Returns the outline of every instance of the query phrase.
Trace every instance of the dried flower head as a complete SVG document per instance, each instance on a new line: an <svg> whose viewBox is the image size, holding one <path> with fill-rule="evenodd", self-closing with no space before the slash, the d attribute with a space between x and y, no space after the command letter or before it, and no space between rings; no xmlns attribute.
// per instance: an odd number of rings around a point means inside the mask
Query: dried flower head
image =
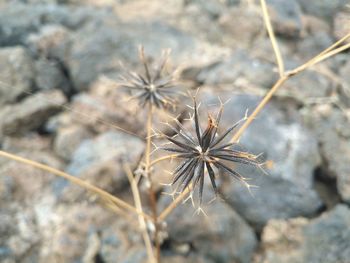
<svg viewBox="0 0 350 263"><path fill-rule="evenodd" d="M214 169L220 170L247 184L244 177L232 168L231 164L238 164L251 165L259 167L262 165L258 160L258 156L242 151L233 148L236 144L227 142L227 137L241 122L237 122L220 135L218 133L218 127L223 110L222 105L215 119L208 114L208 124L205 130L202 131L199 123L198 108L194 99L194 115L193 119L195 131L195 137L187 130L183 126L180 122L176 121L179 129L177 129L170 125L169 126L175 133L174 137L166 136L173 146L169 147L164 147L163 150L175 153L176 158L184 159L181 163L175 170L173 174L174 178L172 184L178 184L178 188L182 186L182 191L184 191L192 181L193 190L199 182L199 200L201 203L206 170L209 177L213 188L217 195L217 188L215 178L216 177Z"/></svg>
<svg viewBox="0 0 350 263"><path fill-rule="evenodd" d="M170 50L162 51L162 57L159 62L153 70L145 57L144 48L140 46L139 51L139 56L144 68L144 74L141 74L130 71L126 72L125 75L121 76L121 80L118 84L118 86L130 90L133 94L133 98L138 99L141 106L145 106L147 104L151 104L159 108L163 108L170 105L172 106L176 103L174 96L179 92L175 90L176 85L176 75L174 70L172 73L167 73L165 69L170 54Z"/></svg>

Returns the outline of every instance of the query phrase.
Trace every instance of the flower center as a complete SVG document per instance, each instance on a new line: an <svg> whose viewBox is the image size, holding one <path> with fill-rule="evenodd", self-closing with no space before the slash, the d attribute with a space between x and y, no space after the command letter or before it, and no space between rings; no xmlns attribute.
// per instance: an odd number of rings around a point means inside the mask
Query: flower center
<svg viewBox="0 0 350 263"><path fill-rule="evenodd" d="M149 85L149 89L151 93L152 91L152 93L156 91L156 87L153 83Z"/></svg>
<svg viewBox="0 0 350 263"><path fill-rule="evenodd" d="M202 148L201 146L196 146L196 150L201 154L203 153Z"/></svg>
<svg viewBox="0 0 350 263"><path fill-rule="evenodd" d="M204 159L205 161L207 158L207 154L208 152L207 151L203 152L203 150L201 146L197 146L196 149L198 152L200 157Z"/></svg>

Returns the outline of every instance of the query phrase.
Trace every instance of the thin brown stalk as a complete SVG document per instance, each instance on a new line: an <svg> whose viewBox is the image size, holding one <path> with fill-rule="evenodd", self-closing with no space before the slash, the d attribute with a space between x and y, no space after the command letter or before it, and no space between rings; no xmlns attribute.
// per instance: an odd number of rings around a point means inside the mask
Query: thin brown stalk
<svg viewBox="0 0 350 263"><path fill-rule="evenodd" d="M315 57L316 58L320 56L322 56L330 51L334 49L338 46L344 42L348 39L350 38L350 33L349 33L343 37L333 44L324 50Z"/></svg>
<svg viewBox="0 0 350 263"><path fill-rule="evenodd" d="M233 136L231 140L233 142L237 142L243 133L246 129L265 106L276 92L284 83L286 81L291 77L322 61L343 51L350 48L350 43L345 45L344 45L333 50L328 48L327 47L327 52L322 52L311 59L305 63L298 67L293 70L289 71L277 81L271 89L266 94L250 116L249 116L245 122ZM349 33L347 36L343 38L331 47L336 47L350 37Z"/></svg>
<svg viewBox="0 0 350 263"><path fill-rule="evenodd" d="M247 119L244 123L233 136L231 140L231 142L237 142L245 130L251 123L258 114L265 106L269 101L274 94L288 78L288 74L279 79L263 98L261 101L252 113Z"/></svg>
<svg viewBox="0 0 350 263"><path fill-rule="evenodd" d="M158 219L157 205L156 194L154 190L154 187L151 175L151 159L150 159L152 139L151 132L152 134L152 124L153 108L153 104L149 102L149 107L147 117L147 127L146 125L147 132L145 156L145 172L147 177L149 181L149 196L152 213L154 226L155 230L154 236L156 251L156 262L160 262L160 252L159 229L158 222L157 217Z"/></svg>
<svg viewBox="0 0 350 263"><path fill-rule="evenodd" d="M184 200L185 196L193 190L193 187L191 183L184 191L180 193L172 203L162 211L158 218L158 220L159 222L164 221L169 214L177 207L180 202Z"/></svg>
<svg viewBox="0 0 350 263"><path fill-rule="evenodd" d="M264 21L265 26L267 30L276 58L278 67L279 74L281 78L284 74L284 64L282 56L277 42L275 36L273 28L271 24L271 22L269 14L267 8L266 1L264 0L260 0Z"/></svg>
<svg viewBox="0 0 350 263"><path fill-rule="evenodd" d="M137 183L129 166L128 165L124 165L124 169L127 175L131 188L134 200L135 206L139 213L138 219L144 241L146 248L149 260L150 263L156 262L155 260L151 239L147 230L147 225L145 219L142 215L143 212L141 199Z"/></svg>
<svg viewBox="0 0 350 263"><path fill-rule="evenodd" d="M330 51L317 58L313 61L312 62L309 66L312 66L322 61L339 53L349 48L350 48L350 43L347 44L340 47Z"/></svg>
<svg viewBox="0 0 350 263"><path fill-rule="evenodd" d="M101 197L101 205L115 213L115 214L123 216L127 221L128 223L133 224L131 223L135 221L135 218L131 215L133 214L125 213L125 211L120 208L114 203L111 200L107 199L102 199Z"/></svg>
<svg viewBox="0 0 350 263"><path fill-rule="evenodd" d="M152 167L153 166L159 162L170 159L176 158L179 155L177 154L173 154L165 156L164 156L156 159L150 162L150 166Z"/></svg>
<svg viewBox="0 0 350 263"><path fill-rule="evenodd" d="M43 164L12 154L0 150L0 156L23 163L50 173L63 178L90 191L99 196L104 200L109 200L120 208L134 213L139 214L136 208L122 200L99 188L85 181L59 170ZM148 214L142 213L141 215L148 219L152 218Z"/></svg>
<svg viewBox="0 0 350 263"><path fill-rule="evenodd" d="M231 140L233 142L237 142L243 133L269 101L272 97L283 84L291 77L320 62L345 50L350 48L350 43L345 45L341 47L337 47L345 41L350 38L350 33L349 33L329 47L305 63L298 67L286 73L284 71L284 65L282 57L275 37L274 32L268 12L266 2L265 0L260 0L262 8L265 26L266 26L268 33L276 58L279 70L280 77L270 90L266 94L250 116L249 116L245 122L233 136Z"/></svg>

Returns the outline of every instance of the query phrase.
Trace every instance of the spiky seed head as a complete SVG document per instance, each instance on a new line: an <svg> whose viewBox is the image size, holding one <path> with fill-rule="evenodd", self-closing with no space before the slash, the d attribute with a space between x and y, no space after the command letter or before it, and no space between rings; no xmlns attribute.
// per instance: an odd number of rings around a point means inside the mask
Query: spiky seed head
<svg viewBox="0 0 350 263"><path fill-rule="evenodd" d="M176 134L172 137L164 135L172 143L172 147L164 147L161 149L171 152L176 153L176 157L183 160L173 173L174 176L172 184L177 184L177 188L180 187L180 191L184 191L192 182L193 190L199 183L199 202L202 203L203 187L206 174L210 179L213 189L217 194L216 175L215 171L220 170L240 181L242 181L246 184L244 177L231 167L232 164L236 164L251 165L256 167L260 167L262 163L258 161L258 156L242 151L236 149L236 143L227 143L228 136L239 126L240 122L235 123L224 132L220 134L217 132L223 109L222 105L215 119L208 114L208 123L206 128L203 132L199 122L198 107L195 99L193 99L194 107L194 116L192 120L195 131L194 135L186 129L181 123L177 122L179 128L170 127Z"/></svg>
<svg viewBox="0 0 350 263"><path fill-rule="evenodd" d="M141 106L145 106L147 104L151 104L158 108L164 108L170 106L174 106L176 102L176 96L181 93L176 88L178 87L176 75L176 70L169 74L166 70L166 65L170 54L170 50L163 51L162 56L154 70L147 60L144 53L144 47L139 47L139 57L144 69L144 73L137 73L130 71L126 71L125 74L120 77L120 81L118 82L118 86L130 90L133 95L132 97L138 100Z"/></svg>

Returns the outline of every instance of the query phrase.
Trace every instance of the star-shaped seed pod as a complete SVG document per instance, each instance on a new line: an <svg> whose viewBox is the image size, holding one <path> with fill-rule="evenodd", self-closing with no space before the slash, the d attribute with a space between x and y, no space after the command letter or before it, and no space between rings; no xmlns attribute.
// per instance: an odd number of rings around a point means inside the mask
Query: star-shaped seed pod
<svg viewBox="0 0 350 263"><path fill-rule="evenodd" d="M178 86L176 79L176 70L171 73L166 72L166 65L170 54L170 50L164 51L163 50L162 57L153 71L150 64L145 57L144 48L140 46L139 51L139 56L144 68L144 74L137 73L130 71L128 71L119 78L122 79L118 82L118 86L130 90L133 98L137 99L142 107L149 103L159 108L165 108L169 106L174 106L176 101L175 96L180 93L176 89Z"/></svg>
<svg viewBox="0 0 350 263"><path fill-rule="evenodd" d="M215 119L208 114L208 123L206 128L203 132L200 127L197 103L194 98L194 116L192 119L195 130L195 135L185 129L183 125L178 121L176 121L178 129L170 125L170 127L176 135L166 137L172 145L171 147L164 147L161 149L175 153L175 157L183 160L173 173L174 176L172 184L178 184L178 187L182 187L181 191L184 191L192 182L193 190L199 183L199 201L201 204L203 192L204 182L207 173L210 179L211 185L217 195L216 175L216 171L221 171L248 185L245 181L245 178L232 167L232 164L236 164L251 165L257 167L261 167L262 163L258 161L258 156L242 151L235 149L238 143L232 142L228 142L228 136L238 127L241 122L237 122L220 135L218 132L218 127L223 111L222 105Z"/></svg>

